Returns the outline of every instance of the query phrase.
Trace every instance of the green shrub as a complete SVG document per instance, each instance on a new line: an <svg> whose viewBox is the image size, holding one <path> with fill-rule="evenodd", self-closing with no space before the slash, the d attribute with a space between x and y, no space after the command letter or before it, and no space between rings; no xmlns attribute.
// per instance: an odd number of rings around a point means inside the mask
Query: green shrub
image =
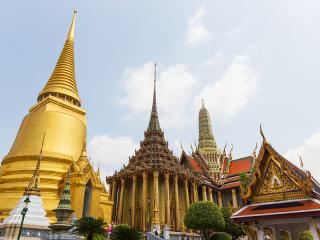
<svg viewBox="0 0 320 240"><path fill-rule="evenodd" d="M101 234L95 234L94 233L93 240L105 240L106 238L106 236Z"/></svg>
<svg viewBox="0 0 320 240"><path fill-rule="evenodd" d="M311 232L309 231L303 231L299 233L299 240L314 240L314 237L313 237Z"/></svg>
<svg viewBox="0 0 320 240"><path fill-rule="evenodd" d="M225 227L224 232L225 232L231 235L236 238L240 237L245 235L245 233L240 225L233 222L233 220L229 217L231 216L231 212L229 208L221 208L221 211L223 215L225 222Z"/></svg>
<svg viewBox="0 0 320 240"><path fill-rule="evenodd" d="M225 222L222 213L218 207L215 203L202 201L191 204L184 219L185 226L191 229L200 231L200 233L204 240L209 240L210 236L213 231L222 231L225 227Z"/></svg>
<svg viewBox="0 0 320 240"><path fill-rule="evenodd" d="M215 232L211 238L211 240L232 240L232 237L228 234L224 232L216 232L216 234Z"/></svg>
<svg viewBox="0 0 320 240"><path fill-rule="evenodd" d="M111 239L118 240L141 240L142 238L142 233L136 229L135 228L131 228L129 225L125 224L120 224L116 226L115 226L111 235Z"/></svg>
<svg viewBox="0 0 320 240"><path fill-rule="evenodd" d="M75 222L75 226L76 228L75 232L80 235L86 236L87 240L93 240L94 235L100 235L98 234L104 235L106 232L104 228L105 223L104 223L103 219L98 219L91 217L83 217Z"/></svg>

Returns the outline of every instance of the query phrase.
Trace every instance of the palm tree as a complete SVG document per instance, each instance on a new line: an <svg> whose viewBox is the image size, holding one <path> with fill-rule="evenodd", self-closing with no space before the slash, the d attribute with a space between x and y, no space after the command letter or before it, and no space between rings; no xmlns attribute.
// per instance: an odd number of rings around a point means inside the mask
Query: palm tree
<svg viewBox="0 0 320 240"><path fill-rule="evenodd" d="M75 226L76 228L75 230L77 234L86 236L87 240L93 240L93 236L97 234L103 234L103 236L106 232L103 226L105 224L103 220L104 219L98 219L91 217L83 217L75 222Z"/></svg>

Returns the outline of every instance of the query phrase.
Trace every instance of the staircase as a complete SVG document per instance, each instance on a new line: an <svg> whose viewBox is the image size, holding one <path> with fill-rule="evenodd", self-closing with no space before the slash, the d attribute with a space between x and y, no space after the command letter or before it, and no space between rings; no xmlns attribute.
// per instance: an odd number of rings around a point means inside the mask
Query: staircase
<svg viewBox="0 0 320 240"><path fill-rule="evenodd" d="M150 232L147 232L147 240L164 240L158 236L157 237L154 233Z"/></svg>

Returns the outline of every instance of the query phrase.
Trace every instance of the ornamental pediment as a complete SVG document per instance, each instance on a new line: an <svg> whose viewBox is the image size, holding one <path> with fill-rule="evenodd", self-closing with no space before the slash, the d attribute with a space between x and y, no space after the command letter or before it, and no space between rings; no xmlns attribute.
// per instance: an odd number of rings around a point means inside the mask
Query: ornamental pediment
<svg viewBox="0 0 320 240"><path fill-rule="evenodd" d="M267 201L286 200L294 196L298 198L305 195L303 191L297 184L294 180L290 178L287 174L281 167L280 163L271 157L269 157L267 165L264 173L262 173L262 178L253 197L254 201L263 202Z"/></svg>

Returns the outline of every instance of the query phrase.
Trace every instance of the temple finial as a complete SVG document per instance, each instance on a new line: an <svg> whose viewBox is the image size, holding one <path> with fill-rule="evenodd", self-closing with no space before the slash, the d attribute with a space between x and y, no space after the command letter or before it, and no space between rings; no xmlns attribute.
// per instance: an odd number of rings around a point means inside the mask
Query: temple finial
<svg viewBox="0 0 320 240"><path fill-rule="evenodd" d="M45 99L49 96L59 97L59 98L72 104L77 106L81 106L80 99L78 92L75 74L74 49L74 40L75 24L77 12L75 11L65 43L59 58L55 67L48 81L45 86L39 94L38 99L39 102Z"/></svg>
<svg viewBox="0 0 320 240"><path fill-rule="evenodd" d="M99 176L100 174L100 159L98 163L97 175Z"/></svg>
<svg viewBox="0 0 320 240"><path fill-rule="evenodd" d="M262 125L260 123L260 135L262 136L263 140L263 142L267 142L264 134L262 129Z"/></svg>
<svg viewBox="0 0 320 240"><path fill-rule="evenodd" d="M74 39L75 25L77 13L77 12L75 9L72 21L68 35L67 40L69 40L73 41Z"/></svg>
<svg viewBox="0 0 320 240"><path fill-rule="evenodd" d="M40 196L40 162L42 158L42 154L45 137L45 131L44 133L42 142L39 156L37 162L36 167L30 180L29 184L24 193L25 196L36 195L36 196Z"/></svg>
<svg viewBox="0 0 320 240"><path fill-rule="evenodd" d="M229 160L232 160L233 156L232 158L233 144L231 144L231 148L229 152L229 157L228 155Z"/></svg>
<svg viewBox="0 0 320 240"><path fill-rule="evenodd" d="M257 147L257 141L254 148L254 149L252 153L252 155L255 159L257 157L256 153Z"/></svg>
<svg viewBox="0 0 320 240"><path fill-rule="evenodd" d="M205 108L204 103L204 99L202 97L202 107Z"/></svg>
<svg viewBox="0 0 320 240"><path fill-rule="evenodd" d="M154 131L161 130L160 125L158 118L156 98L156 77L157 79L156 71L157 65L155 61L154 68L154 86L153 97L153 101L151 115L148 128L148 131Z"/></svg>

